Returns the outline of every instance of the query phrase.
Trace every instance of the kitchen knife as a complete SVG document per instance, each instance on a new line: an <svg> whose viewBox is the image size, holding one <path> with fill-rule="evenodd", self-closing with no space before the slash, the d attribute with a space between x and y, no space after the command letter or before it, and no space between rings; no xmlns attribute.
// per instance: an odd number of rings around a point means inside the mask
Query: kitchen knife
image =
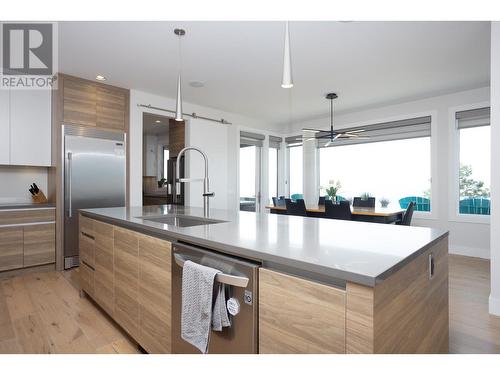
<svg viewBox="0 0 500 375"><path fill-rule="evenodd" d="M35 193L38 193L39 191L39 189L37 185L35 184L37 183L33 183L33 185Z"/></svg>
<svg viewBox="0 0 500 375"><path fill-rule="evenodd" d="M30 193L34 196L35 195L34 190L30 187L29 189Z"/></svg>

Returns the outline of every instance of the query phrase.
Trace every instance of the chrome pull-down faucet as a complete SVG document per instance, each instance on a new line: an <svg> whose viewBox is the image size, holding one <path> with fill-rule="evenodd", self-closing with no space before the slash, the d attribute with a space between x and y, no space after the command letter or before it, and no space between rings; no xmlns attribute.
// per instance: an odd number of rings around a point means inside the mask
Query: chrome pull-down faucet
<svg viewBox="0 0 500 375"><path fill-rule="evenodd" d="M208 165L208 160L207 156L203 151L198 148L194 147L184 147L179 153L177 157L176 166L176 175L175 182L183 183L188 182L198 181L203 180L203 192L204 214L205 218L209 216L209 198L215 196L215 193L209 191ZM197 178L179 178L180 174L180 161L183 154L189 150L198 151L204 158L205 168L204 177L203 179ZM177 193L175 190L174 197L177 197Z"/></svg>

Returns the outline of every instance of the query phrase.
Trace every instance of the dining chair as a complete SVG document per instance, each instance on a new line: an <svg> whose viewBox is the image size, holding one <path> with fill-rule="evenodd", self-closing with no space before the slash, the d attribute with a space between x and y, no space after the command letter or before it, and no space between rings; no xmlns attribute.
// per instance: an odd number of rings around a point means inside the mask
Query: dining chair
<svg viewBox="0 0 500 375"><path fill-rule="evenodd" d="M299 199L303 199L303 194L292 194L290 197L292 201L297 201Z"/></svg>
<svg viewBox="0 0 500 375"><path fill-rule="evenodd" d="M329 197L327 196L320 196L318 200L318 206L323 206L325 205L325 201L329 199Z"/></svg>
<svg viewBox="0 0 500 375"><path fill-rule="evenodd" d="M294 202L290 199L285 199L286 211L287 215L302 216L307 216L307 213L305 203L303 199L299 199L295 202Z"/></svg>
<svg viewBox="0 0 500 375"><path fill-rule="evenodd" d="M375 197L370 197L366 199L364 199L360 197L354 197L353 202L353 206L357 207L374 208L375 206Z"/></svg>
<svg viewBox="0 0 500 375"><path fill-rule="evenodd" d="M273 205L276 207L284 207L285 205L285 198L283 197L278 198L276 197L272 197Z"/></svg>
<svg viewBox="0 0 500 375"><path fill-rule="evenodd" d="M348 201L334 202L330 200L325 200L325 218L344 220L351 220L352 216L350 206Z"/></svg>
<svg viewBox="0 0 500 375"><path fill-rule="evenodd" d="M415 206L415 201L414 203L413 201L409 203L407 208L405 212L401 221L402 222L400 222L396 224L401 225L410 226Z"/></svg>

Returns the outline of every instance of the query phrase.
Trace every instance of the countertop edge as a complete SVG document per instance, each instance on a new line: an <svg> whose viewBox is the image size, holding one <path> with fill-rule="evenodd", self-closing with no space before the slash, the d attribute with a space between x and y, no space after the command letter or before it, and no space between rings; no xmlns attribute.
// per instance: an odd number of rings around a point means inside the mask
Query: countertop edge
<svg viewBox="0 0 500 375"><path fill-rule="evenodd" d="M82 210L80 210L80 214L87 217L92 218L125 228L139 231L139 233L167 240L174 240L185 241L200 246L205 247L231 255L246 258L263 263L281 264L288 267L292 267L324 276L372 287L376 286L437 243L450 235L448 230L409 256L403 259L382 273L374 277L319 265L287 258L285 263L281 257L268 254L264 257L255 257L254 251L243 248L223 244L214 241L206 240L191 236L168 231L169 230L152 227L149 227L142 224Z"/></svg>

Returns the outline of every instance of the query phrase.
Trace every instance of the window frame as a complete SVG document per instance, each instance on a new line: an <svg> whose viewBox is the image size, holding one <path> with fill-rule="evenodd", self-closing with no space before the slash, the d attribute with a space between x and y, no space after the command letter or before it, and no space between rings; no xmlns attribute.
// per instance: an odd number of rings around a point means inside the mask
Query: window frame
<svg viewBox="0 0 500 375"><path fill-rule="evenodd" d="M453 107L449 111L449 125L450 153L451 151L450 159L451 163L450 178L451 184L449 198L449 206L450 210L449 215L449 221L467 223L490 224L490 219L491 215L465 214L460 214L459 210L460 196L459 180L460 160L460 130L457 125L456 112L478 109L486 107L490 107L490 102L486 101L478 103Z"/></svg>
<svg viewBox="0 0 500 375"><path fill-rule="evenodd" d="M276 152L276 187L275 185L276 191L276 196L279 197L279 191L280 191L279 187L280 183L279 179L280 173L279 169L280 165L280 160L281 143L279 148L268 146L267 169L267 184L268 192L267 190L268 200L269 204L272 204L272 195L270 190L269 189L270 185L269 181L270 173L270 154L271 150L275 150Z"/></svg>

